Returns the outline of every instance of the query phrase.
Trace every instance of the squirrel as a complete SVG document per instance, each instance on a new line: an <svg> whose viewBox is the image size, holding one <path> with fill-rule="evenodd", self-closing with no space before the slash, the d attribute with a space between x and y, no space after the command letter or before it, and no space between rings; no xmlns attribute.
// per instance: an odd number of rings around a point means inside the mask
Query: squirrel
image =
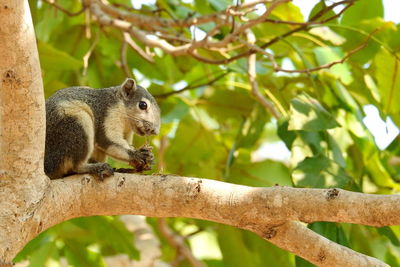
<svg viewBox="0 0 400 267"><path fill-rule="evenodd" d="M47 176L52 180L76 173L81 174L86 173L91 174L102 180L106 177L113 175L113 169L105 162L108 156L141 168L147 168L154 159L150 146L135 149L130 144L133 133L143 136L158 134L160 129L160 110L154 98L147 90L140 86L132 79L128 78L121 85L108 88L93 89L88 87L70 87L59 90L46 101L46 132L44 169Z"/></svg>

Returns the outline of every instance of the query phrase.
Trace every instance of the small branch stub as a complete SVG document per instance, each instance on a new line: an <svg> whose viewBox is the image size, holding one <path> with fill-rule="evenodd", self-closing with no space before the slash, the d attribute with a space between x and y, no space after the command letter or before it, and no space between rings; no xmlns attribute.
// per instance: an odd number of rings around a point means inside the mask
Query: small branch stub
<svg viewBox="0 0 400 267"><path fill-rule="evenodd" d="M335 188L331 188L333 189L329 189L326 194L326 199L329 200L327 201L332 200L338 197L339 193L339 190Z"/></svg>

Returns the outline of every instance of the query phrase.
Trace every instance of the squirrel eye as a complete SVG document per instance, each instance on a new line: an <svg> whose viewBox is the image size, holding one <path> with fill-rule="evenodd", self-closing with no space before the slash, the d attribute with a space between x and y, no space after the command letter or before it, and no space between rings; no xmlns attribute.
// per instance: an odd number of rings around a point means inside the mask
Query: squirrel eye
<svg viewBox="0 0 400 267"><path fill-rule="evenodd" d="M139 104L139 108L142 110L146 110L147 108L147 103L143 101L140 101Z"/></svg>

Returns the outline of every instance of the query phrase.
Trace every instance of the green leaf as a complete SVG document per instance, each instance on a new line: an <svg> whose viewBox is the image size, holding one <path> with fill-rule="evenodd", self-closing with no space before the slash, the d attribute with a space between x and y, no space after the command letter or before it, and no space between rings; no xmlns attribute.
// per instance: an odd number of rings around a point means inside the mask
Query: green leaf
<svg viewBox="0 0 400 267"><path fill-rule="evenodd" d="M324 156L317 156L315 157L308 157L304 160L298 164L293 173L294 182L297 186L302 187L325 188L331 188L335 187L344 188L350 184L352 180L351 178L342 167L333 161L328 158Z"/></svg>
<svg viewBox="0 0 400 267"><path fill-rule="evenodd" d="M58 72L70 70L78 70L83 66L83 62L71 56L65 52L57 49L47 43L39 41L38 43L38 47L40 58L42 68L46 71L47 69L53 71L58 71Z"/></svg>
<svg viewBox="0 0 400 267"><path fill-rule="evenodd" d="M289 124L289 120L282 120L279 124L277 134L289 149L292 149L293 142L295 141L296 137L296 131L289 131L288 128Z"/></svg>
<svg viewBox="0 0 400 267"><path fill-rule="evenodd" d="M342 46L343 51L350 53L355 49L362 47L362 49L357 51L356 53L352 54L348 62L357 62L357 64L364 64L369 62L375 55L379 51L381 44L375 40L378 39L387 38L385 28L387 27L388 23L381 18L374 18L372 19L364 20L358 23L354 26L345 26L342 29L338 30L342 36L347 40ZM374 39L368 37L370 34Z"/></svg>
<svg viewBox="0 0 400 267"><path fill-rule="evenodd" d="M400 77L399 62L394 56L390 54L385 50L382 49L376 56L374 61L376 65L375 72L378 84L378 89L382 100L383 112L389 115L391 114L400 113L400 105L396 104L400 97Z"/></svg>
<svg viewBox="0 0 400 267"><path fill-rule="evenodd" d="M296 256L295 259L295 266L298 267L316 267L316 265L314 265L309 262L298 256Z"/></svg>
<svg viewBox="0 0 400 267"><path fill-rule="evenodd" d="M195 0L195 7L196 11L201 13L202 14L207 14L212 12L213 10L210 6L210 2L206 0Z"/></svg>
<svg viewBox="0 0 400 267"><path fill-rule="evenodd" d="M226 159L227 152L221 145L212 131L204 126L199 122L195 120L193 116L187 114L180 122L174 138L170 142L170 147L165 154L168 170L173 173L204 177L215 178L221 177L224 166L222 162Z"/></svg>
<svg viewBox="0 0 400 267"><path fill-rule="evenodd" d="M309 15L308 21L309 20L314 17L317 13L324 9L327 6L325 2L321 0L314 6ZM335 16L336 13L332 10L327 11L325 14L318 18L318 22L319 21ZM335 23L337 22L337 18L333 20L330 20L330 23Z"/></svg>
<svg viewBox="0 0 400 267"><path fill-rule="evenodd" d="M299 7L290 2L288 3L284 3L280 5L273 9L271 15L278 17L280 20L289 21L303 22L304 20L302 13Z"/></svg>
<svg viewBox="0 0 400 267"><path fill-rule="evenodd" d="M267 160L259 162L241 162L238 160L232 164L230 171L230 176L226 181L228 182L247 185L252 186L261 186L266 187L273 186L277 184L284 186L292 186L292 182L289 170L283 163Z"/></svg>
<svg viewBox="0 0 400 267"><path fill-rule="evenodd" d="M341 20L341 24L352 25L358 25L362 20L369 19L377 17L383 17L384 13L383 5L381 0L361 0L355 2L354 5L349 8L344 14Z"/></svg>
<svg viewBox="0 0 400 267"><path fill-rule="evenodd" d="M289 130L320 131L338 127L339 125L335 120L333 116L314 99L311 98L304 95L301 95L291 101L291 108L290 106L291 115L289 121L288 131Z"/></svg>
<svg viewBox="0 0 400 267"><path fill-rule="evenodd" d="M250 148L255 144L260 137L264 128L267 118L267 114L264 107L259 104L254 106L253 110L250 115L245 122L239 136L237 143L237 147Z"/></svg>
<svg viewBox="0 0 400 267"><path fill-rule="evenodd" d="M400 245L400 241L399 239L393 231L389 226L384 226L386 227L378 227L377 229L378 233L385 236L390 240L392 244L399 247Z"/></svg>
<svg viewBox="0 0 400 267"><path fill-rule="evenodd" d="M50 266L52 262L53 264L59 261L59 254L55 242L48 242L44 244L33 253L31 254L29 266L34 267Z"/></svg>
<svg viewBox="0 0 400 267"><path fill-rule="evenodd" d="M13 262L17 262L21 261L25 259L29 256L38 253L38 250L43 247L48 246L48 243L54 243L54 238L52 234L51 235L51 230L47 230L39 235L34 239L29 242L16 256L13 260Z"/></svg>
<svg viewBox="0 0 400 267"><path fill-rule="evenodd" d="M322 65L328 64L338 60L341 60L344 56L344 54L339 47L325 47L318 47L313 50L316 56L318 64L321 66ZM325 70L340 80L345 84L350 84L353 80L352 76L347 63L340 63L342 64L337 64L333 66L327 70Z"/></svg>
<svg viewBox="0 0 400 267"><path fill-rule="evenodd" d="M73 266L77 266L98 267L107 267L103 259L100 254L94 251L89 249L78 242L70 240L66 240L65 245L64 252L69 264Z"/></svg>
<svg viewBox="0 0 400 267"><path fill-rule="evenodd" d="M348 240L341 226L338 224L330 222L316 222L308 225L308 228L336 243L340 244L344 246L349 247L350 245Z"/></svg>
<svg viewBox="0 0 400 267"><path fill-rule="evenodd" d="M209 0L210 5L216 10L219 11L225 10L226 8L232 4L232 2L228 0Z"/></svg>
<svg viewBox="0 0 400 267"><path fill-rule="evenodd" d="M259 266L260 263L257 264L256 255L249 250L244 244L242 236L242 232L238 229L229 226L221 225L217 229L218 239L218 243L219 241L221 251L223 255L223 260L226 266L234 267L253 266Z"/></svg>
<svg viewBox="0 0 400 267"><path fill-rule="evenodd" d="M232 267L239 266L265 266L266 262L270 266L279 266L290 267L294 266L294 257L287 252L267 242L253 233L237 229L230 226L220 225L217 230L218 236L218 240L223 256L223 260L226 266Z"/></svg>
<svg viewBox="0 0 400 267"><path fill-rule="evenodd" d="M203 103L207 112L221 122L223 122L230 118L235 119L249 116L253 109L255 103L254 99L250 96L249 91L243 89L237 88L234 90L224 90L219 88L216 90L210 91L205 98L206 101Z"/></svg>
<svg viewBox="0 0 400 267"><path fill-rule="evenodd" d="M184 117L188 113L189 109L188 105L182 100L179 98L174 98L172 99L168 99L167 101L163 101L161 105L162 117L162 123L167 123L171 122L175 120L178 120Z"/></svg>
<svg viewBox="0 0 400 267"><path fill-rule="evenodd" d="M134 246L133 241L133 234L126 229L125 225L116 218L110 217L98 216L100 217L84 217L75 219L71 221L75 225L87 231L91 231L99 242L101 241L109 246L116 252L127 254L131 259L139 259L140 255L138 250Z"/></svg>

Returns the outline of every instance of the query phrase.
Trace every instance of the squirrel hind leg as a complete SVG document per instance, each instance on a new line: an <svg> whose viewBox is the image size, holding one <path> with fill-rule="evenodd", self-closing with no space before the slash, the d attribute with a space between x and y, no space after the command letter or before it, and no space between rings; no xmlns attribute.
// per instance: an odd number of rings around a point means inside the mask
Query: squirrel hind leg
<svg viewBox="0 0 400 267"><path fill-rule="evenodd" d="M102 162L106 162L107 158L107 155L102 151L95 147L89 160L89 163L95 163Z"/></svg>
<svg viewBox="0 0 400 267"><path fill-rule="evenodd" d="M98 179L102 181L106 178L113 175L114 173L113 168L111 168L109 164L105 163L84 163L74 168L73 172L80 174L89 174L93 175Z"/></svg>

